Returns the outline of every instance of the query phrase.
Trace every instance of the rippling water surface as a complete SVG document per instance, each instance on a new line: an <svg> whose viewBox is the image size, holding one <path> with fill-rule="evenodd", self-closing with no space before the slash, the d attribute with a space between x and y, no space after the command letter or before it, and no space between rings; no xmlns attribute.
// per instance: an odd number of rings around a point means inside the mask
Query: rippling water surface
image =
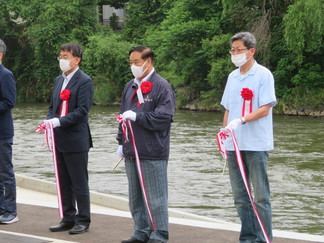
<svg viewBox="0 0 324 243"><path fill-rule="evenodd" d="M275 140L275 150L270 152L269 171L269 177L271 185L274 229L288 230L292 231L324 235L324 154L323 150L324 138L323 126L324 118L274 116ZM222 114L213 112L177 111L172 127L171 148L169 164L169 206L188 212L232 222L239 223L233 203L227 170L222 178L223 160L216 147L215 136L222 124ZM103 107L93 106L91 111L90 122L94 144L94 148L90 149L89 160L90 188L95 191L112 194L127 198L127 180L123 163L112 173L113 167L117 161L116 151L117 145L115 138L118 126L114 116L118 111L118 107ZM53 169L50 153L45 146L41 147L44 137L33 132L47 114L47 104L21 104L14 107L15 130L14 161L16 173L54 182Z"/></svg>

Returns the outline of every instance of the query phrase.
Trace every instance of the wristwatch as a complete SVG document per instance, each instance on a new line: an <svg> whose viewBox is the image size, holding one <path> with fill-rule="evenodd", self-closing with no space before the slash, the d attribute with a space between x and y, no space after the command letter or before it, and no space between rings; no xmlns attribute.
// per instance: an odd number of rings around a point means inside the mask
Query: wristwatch
<svg viewBox="0 0 324 243"><path fill-rule="evenodd" d="M246 121L244 117L242 117L240 118L241 122L242 125L247 123L246 122Z"/></svg>

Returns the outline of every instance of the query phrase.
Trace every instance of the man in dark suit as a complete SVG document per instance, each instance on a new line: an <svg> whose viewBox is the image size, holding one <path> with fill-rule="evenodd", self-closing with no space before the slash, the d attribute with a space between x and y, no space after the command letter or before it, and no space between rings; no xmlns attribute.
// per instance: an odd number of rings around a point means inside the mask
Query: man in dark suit
<svg viewBox="0 0 324 243"><path fill-rule="evenodd" d="M14 77L11 71L5 68L1 63L6 51L6 45L0 38L0 217L0 223L6 224L10 224L18 221L16 206L16 184L12 161L12 147L14 132L11 110L14 106L16 101L16 85Z"/></svg>
<svg viewBox="0 0 324 243"><path fill-rule="evenodd" d="M55 79L49 110L45 123L52 122L54 129L59 177L63 209L63 218L59 225L50 227L50 231L55 232L69 230L69 234L78 234L87 232L90 224L90 199L88 181L88 172L87 168L88 162L88 152L92 145L92 141L88 121L88 114L92 104L93 92L93 82L89 76L79 69L79 65L82 60L82 49L80 45L73 43L67 43L60 47L59 63L63 74L59 76Z"/></svg>

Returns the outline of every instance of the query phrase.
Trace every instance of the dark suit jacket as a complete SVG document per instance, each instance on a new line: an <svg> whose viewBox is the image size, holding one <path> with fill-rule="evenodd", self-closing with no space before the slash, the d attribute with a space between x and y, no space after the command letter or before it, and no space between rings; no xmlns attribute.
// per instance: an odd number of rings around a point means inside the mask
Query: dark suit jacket
<svg viewBox="0 0 324 243"><path fill-rule="evenodd" d="M151 77L149 77L149 81L153 84L152 89L149 93L143 94L144 104L141 104L138 108L138 99L137 95L133 96L137 86L133 80L127 83L124 89L122 97L122 102L120 112L122 113L128 110L136 111L136 122L131 122L135 138L139 157L145 160L168 160L170 147L170 131L175 109L175 96L171 86L168 82L154 71ZM119 125L119 131L117 137L119 144L123 146L123 153L126 158L135 158L134 149L130 138L126 143L124 137L121 125Z"/></svg>
<svg viewBox="0 0 324 243"><path fill-rule="evenodd" d="M16 101L16 83L13 75L11 71L7 69L2 65L0 65L0 139L5 139L12 138L14 134L12 114L11 115L11 110L14 106Z"/></svg>
<svg viewBox="0 0 324 243"><path fill-rule="evenodd" d="M61 126L54 129L57 150L61 152L83 152L88 151L91 146L92 148L92 142L90 130L88 123L88 114L92 104L93 92L94 94L93 82L89 76L79 69L73 76L69 82L66 88L70 90L71 94L68 103L68 115L59 118ZM50 119L55 117L59 117L61 103L60 94L64 79L62 75L55 78L53 90L47 119Z"/></svg>

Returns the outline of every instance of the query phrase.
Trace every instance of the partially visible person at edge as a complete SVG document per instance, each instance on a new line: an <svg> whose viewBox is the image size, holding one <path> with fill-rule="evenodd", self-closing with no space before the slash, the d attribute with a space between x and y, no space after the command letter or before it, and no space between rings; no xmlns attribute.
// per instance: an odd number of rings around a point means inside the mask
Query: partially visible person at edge
<svg viewBox="0 0 324 243"><path fill-rule="evenodd" d="M92 140L88 120L88 115L91 106L94 91L92 79L79 68L82 58L82 49L79 44L71 43L61 45L58 59L60 68L63 74L55 78L54 85L47 118L44 123L52 122L54 129L59 177L63 208L63 218L59 224L49 228L50 231L56 232L69 230L69 234L80 234L88 231L90 223L90 197L88 181L88 154L89 150L92 146ZM61 114L63 104L62 99L62 93L69 94L63 99L67 99L68 107L67 115Z"/></svg>
<svg viewBox="0 0 324 243"><path fill-rule="evenodd" d="M13 223L19 220L17 216L16 197L16 183L13 165L12 162L12 148L14 132L13 120L11 111L16 102L16 83L12 72L3 66L2 61L6 52L6 45L0 38L0 223L7 224Z"/></svg>
<svg viewBox="0 0 324 243"><path fill-rule="evenodd" d="M270 240L272 240L272 212L270 198L270 190L267 173L268 155L268 151L273 149L273 132L272 109L276 104L274 81L272 73L266 68L257 63L254 58L256 51L256 39L250 32L241 32L234 35L231 39L231 48L230 52L232 61L238 69L235 70L229 75L223 96L220 104L226 109L223 120L223 126L231 128L234 132L238 143L249 182L254 188L254 198L257 210L263 223L266 232ZM252 207L238 167L233 145L230 139L226 139L226 147L228 158L229 175L234 198L234 202L242 225L239 239L241 243L260 243L266 241ZM240 96L243 88L249 89L253 93L252 104L252 110L242 114L244 99Z"/></svg>
<svg viewBox="0 0 324 243"><path fill-rule="evenodd" d="M139 157L143 173L144 181L149 204L156 230L154 231L148 215L148 213L141 188L137 171L134 150L132 146L132 138L128 135L128 141L125 140L121 125L119 127L119 131L117 138L119 144L117 152L118 155L125 158L125 166L128 180L129 198L129 205L134 223L134 233L130 238L120 241L123 243L142 243L144 242L155 243L167 242L169 238L168 225L168 189L167 170L169 154L170 138L170 130L175 108L175 95L169 83L156 72L153 66L154 60L154 54L150 48L143 46L138 46L131 49L129 53L129 58L132 72L135 78L126 84L122 96L122 101L120 112L124 121L130 120L133 129Z"/></svg>

